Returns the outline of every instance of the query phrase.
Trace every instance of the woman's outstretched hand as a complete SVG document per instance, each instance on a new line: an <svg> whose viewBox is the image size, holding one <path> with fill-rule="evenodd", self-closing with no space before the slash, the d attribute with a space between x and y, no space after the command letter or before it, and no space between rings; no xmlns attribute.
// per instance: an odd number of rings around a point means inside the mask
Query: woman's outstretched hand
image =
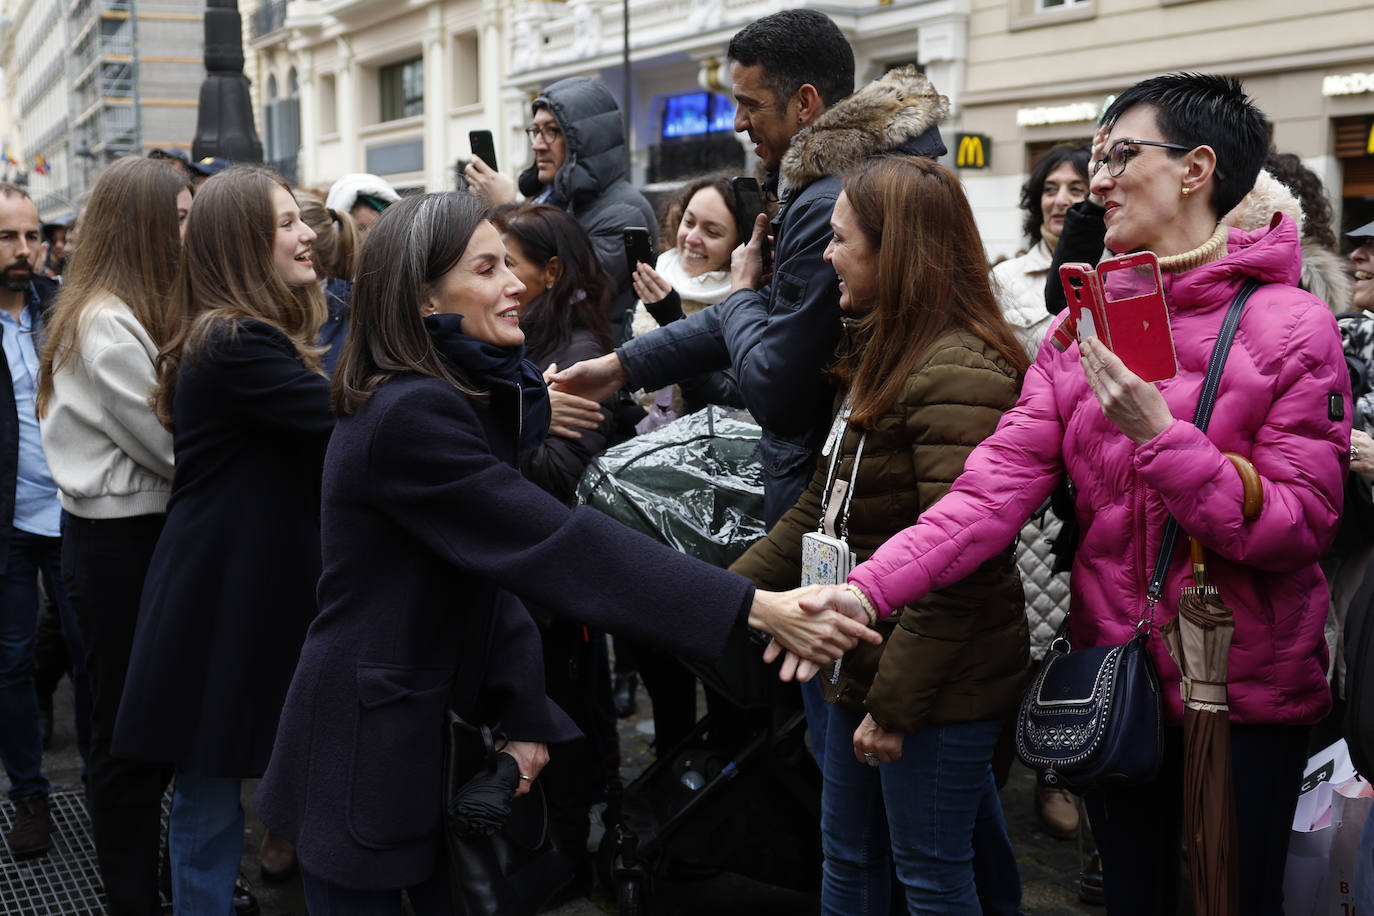
<svg viewBox="0 0 1374 916"><path fill-rule="evenodd" d="M819 601L823 591L839 591L818 586L811 586L784 592L756 591L749 617L749 625L773 636L774 641L765 651L765 661L771 662L783 650L788 651L780 673L781 680L807 680L815 674L819 666L834 661L863 641L878 644L882 642L882 635L869 627L867 614L856 600L852 606Z"/></svg>
<svg viewBox="0 0 1374 916"><path fill-rule="evenodd" d="M1156 386L1139 378L1119 358L1096 338L1080 340L1081 363L1088 381L1106 416L1125 435L1138 445L1148 442L1165 430L1174 420L1166 402Z"/></svg>

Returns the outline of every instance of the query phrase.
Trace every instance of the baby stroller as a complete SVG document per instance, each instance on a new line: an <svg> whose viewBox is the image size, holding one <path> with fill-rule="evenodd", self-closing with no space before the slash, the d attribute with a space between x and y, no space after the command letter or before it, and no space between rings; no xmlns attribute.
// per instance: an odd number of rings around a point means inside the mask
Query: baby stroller
<svg viewBox="0 0 1374 916"><path fill-rule="evenodd" d="M650 913L655 886L661 880L695 880L726 871L805 892L817 889L820 875L820 773L804 742L806 725L797 686L779 682L773 668L762 663L760 646L744 633L733 636L720 660L710 665L683 662L707 686L709 712L676 747L661 749L657 761L610 799L599 860L606 886L615 890L620 916ZM760 429L742 413L710 407L610 449L590 464L578 488L579 501L599 508L627 524L716 565L726 566L763 533L761 472L754 454Z"/></svg>

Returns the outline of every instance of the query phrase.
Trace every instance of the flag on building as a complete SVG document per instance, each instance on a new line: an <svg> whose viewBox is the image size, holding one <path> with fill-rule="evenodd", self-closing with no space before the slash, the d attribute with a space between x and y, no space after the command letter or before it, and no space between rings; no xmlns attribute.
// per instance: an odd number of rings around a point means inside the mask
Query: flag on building
<svg viewBox="0 0 1374 916"><path fill-rule="evenodd" d="M4 162L13 167L17 167L19 164L17 160L12 156L8 143L6 142L3 147L3 154Z"/></svg>
<svg viewBox="0 0 1374 916"><path fill-rule="evenodd" d="M50 168L45 157L41 153L36 155L35 160L34 171L38 174L47 176L50 172Z"/></svg>

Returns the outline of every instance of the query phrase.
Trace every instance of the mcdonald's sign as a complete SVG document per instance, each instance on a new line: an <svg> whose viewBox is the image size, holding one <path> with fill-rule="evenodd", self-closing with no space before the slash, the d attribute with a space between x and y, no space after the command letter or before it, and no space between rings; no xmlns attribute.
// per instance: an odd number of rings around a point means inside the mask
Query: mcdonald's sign
<svg viewBox="0 0 1374 916"><path fill-rule="evenodd" d="M988 168L990 157L991 138L986 135L967 133L955 134L956 145L956 163L957 168L978 169Z"/></svg>

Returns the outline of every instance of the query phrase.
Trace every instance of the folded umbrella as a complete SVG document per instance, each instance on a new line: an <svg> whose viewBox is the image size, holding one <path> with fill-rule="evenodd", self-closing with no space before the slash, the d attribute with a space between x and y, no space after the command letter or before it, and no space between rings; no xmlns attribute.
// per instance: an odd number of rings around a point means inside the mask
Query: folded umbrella
<svg viewBox="0 0 1374 916"><path fill-rule="evenodd" d="M510 754L495 754L495 762L481 770L466 782L450 802L454 830L465 836L489 836L502 828L511 811L511 802L519 782L518 764Z"/></svg>
<svg viewBox="0 0 1374 916"><path fill-rule="evenodd" d="M1167 649L1181 670L1180 692L1184 705L1184 817L1195 916L1238 916L1237 827L1227 689L1228 656L1235 625L1233 612L1221 601L1218 589L1207 582L1204 547L1194 539L1191 546L1194 586L1182 589L1178 616L1160 628ZM1262 503L1262 489L1257 472L1247 459L1225 452L1240 474L1245 492L1243 515L1247 519L1258 517Z"/></svg>

